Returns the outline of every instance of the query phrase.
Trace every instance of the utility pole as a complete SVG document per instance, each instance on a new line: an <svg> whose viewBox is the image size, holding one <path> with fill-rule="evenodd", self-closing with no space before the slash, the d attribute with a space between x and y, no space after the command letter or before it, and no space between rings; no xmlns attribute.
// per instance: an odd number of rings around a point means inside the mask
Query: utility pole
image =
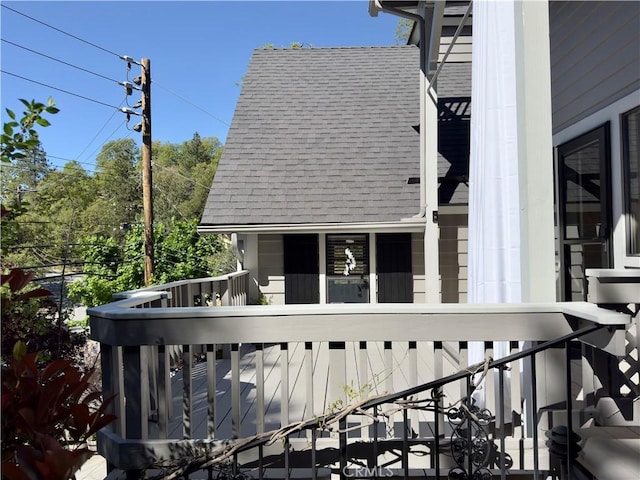
<svg viewBox="0 0 640 480"><path fill-rule="evenodd" d="M152 180L151 155L152 153L151 126L151 87L150 60L144 57L141 61L142 117L142 176L143 198L144 226L144 235L145 269L144 275L145 287L150 284L154 274L154 246L153 223Z"/></svg>

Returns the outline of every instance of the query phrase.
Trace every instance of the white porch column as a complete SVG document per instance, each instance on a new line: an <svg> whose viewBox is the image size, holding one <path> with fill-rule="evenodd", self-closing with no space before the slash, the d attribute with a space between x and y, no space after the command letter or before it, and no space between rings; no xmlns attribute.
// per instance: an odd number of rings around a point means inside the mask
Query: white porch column
<svg viewBox="0 0 640 480"><path fill-rule="evenodd" d="M428 82L424 78L424 100L422 104L423 114L421 124L421 133L423 130L425 174L423 178L425 185L425 219L424 250L425 272L425 303L440 303L439 245L438 204L438 171L437 167L438 161L438 115L437 94L434 88L427 90Z"/></svg>
<svg viewBox="0 0 640 480"><path fill-rule="evenodd" d="M500 0L473 2L473 69L470 172L469 225L469 302L477 303L544 302L555 301L555 251L553 207L554 189L551 116L549 21L547 1ZM552 404L561 399L561 392L555 387L563 385L562 378L556 378L557 366L554 351L537 355L538 373L536 386L539 406ZM475 345L470 348L470 362L482 360L484 356ZM496 345L496 357L508 353L503 345ZM531 386L525 372L524 388Z"/></svg>
<svg viewBox="0 0 640 480"><path fill-rule="evenodd" d="M425 226L424 241L425 281L425 303L441 303L440 286L439 257L438 193L438 100L436 85L429 85L437 68L444 2L436 1L433 7L424 2L419 2L418 13L430 27L422 29L422 33L426 36L427 29L431 33L428 38L421 38L420 99L421 103L420 110L421 117L420 123L421 193L421 209L424 213Z"/></svg>
<svg viewBox="0 0 640 480"><path fill-rule="evenodd" d="M469 300L473 303L514 302L543 302L555 300L555 252L553 206L553 160L551 130L551 100L548 4L543 1L504 0L493 2L474 2L474 17L473 69L469 217Z"/></svg>
<svg viewBox="0 0 640 480"><path fill-rule="evenodd" d="M556 300L555 268L554 205L554 171L552 136L551 83L549 28L549 6L547 1L515 1L516 82L517 104L520 209L522 302L551 302Z"/></svg>

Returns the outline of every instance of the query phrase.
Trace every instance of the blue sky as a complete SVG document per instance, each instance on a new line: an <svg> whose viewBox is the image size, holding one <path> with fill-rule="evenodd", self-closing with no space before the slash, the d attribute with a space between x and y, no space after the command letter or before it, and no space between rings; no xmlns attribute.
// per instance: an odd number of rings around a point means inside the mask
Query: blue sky
<svg viewBox="0 0 640 480"><path fill-rule="evenodd" d="M61 112L51 117L52 126L40 130L42 144L52 164L58 167L72 159L79 160L87 171L93 171L96 156L105 142L130 136L140 144L140 134L127 129L124 115L116 107L126 106L124 89L118 82L132 79L140 73L140 67L133 65L130 72L118 55L127 55L137 60L150 58L153 85L151 92L153 140L176 143L189 140L196 131L202 136L216 136L224 143L252 51L267 44L284 48L297 41L314 47L393 45L398 18L388 14L370 17L366 0L348 2L340 1L114 1L2 1L0 10L1 54L1 97L3 122L7 121L6 108L22 113L21 99L44 101L52 96ZM135 92L126 99L131 106L140 98ZM140 120L132 117L129 128Z"/></svg>

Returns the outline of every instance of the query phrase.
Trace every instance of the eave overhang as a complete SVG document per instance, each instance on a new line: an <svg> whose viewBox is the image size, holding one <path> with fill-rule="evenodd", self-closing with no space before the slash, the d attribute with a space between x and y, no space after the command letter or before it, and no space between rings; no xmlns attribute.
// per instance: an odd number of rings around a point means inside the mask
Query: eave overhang
<svg viewBox="0 0 640 480"><path fill-rule="evenodd" d="M420 26L416 39L415 27L411 34L408 44L421 44L423 55L421 62L421 67L428 78L435 72L438 64L440 42L442 30L442 25L446 0L369 0L369 15L374 17L378 16L379 12L383 12L402 17L411 19Z"/></svg>
<svg viewBox="0 0 640 480"><path fill-rule="evenodd" d="M353 233L387 232L424 232L425 227L424 219L411 217L397 222L379 222L371 223L367 222L341 223L319 223L297 224L248 224L226 225L199 225L197 229L198 233L203 234L259 233L280 234L303 233L342 233L346 232Z"/></svg>

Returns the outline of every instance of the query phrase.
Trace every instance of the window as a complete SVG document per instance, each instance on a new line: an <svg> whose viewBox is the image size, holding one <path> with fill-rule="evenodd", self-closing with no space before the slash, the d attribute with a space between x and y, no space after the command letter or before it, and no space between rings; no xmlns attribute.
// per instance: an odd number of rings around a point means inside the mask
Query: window
<svg viewBox="0 0 640 480"><path fill-rule="evenodd" d="M326 243L327 247L327 303L369 303L369 247L367 234L354 234L352 235L327 235Z"/></svg>
<svg viewBox="0 0 640 480"><path fill-rule="evenodd" d="M640 139L640 106L622 115L622 135L625 176L625 202L627 222L627 252L631 255L640 255Z"/></svg>

